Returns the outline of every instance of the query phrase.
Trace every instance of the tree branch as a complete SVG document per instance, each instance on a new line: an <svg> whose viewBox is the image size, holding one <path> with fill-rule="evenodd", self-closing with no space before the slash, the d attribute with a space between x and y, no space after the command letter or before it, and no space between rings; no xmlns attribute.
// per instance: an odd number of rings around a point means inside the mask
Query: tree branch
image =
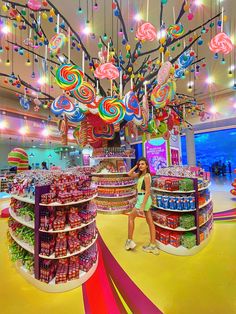
<svg viewBox="0 0 236 314"><path fill-rule="evenodd" d="M179 14L175 22L175 24L178 24L180 21L182 17L185 13L184 7L186 2L185 0L184 0L181 7Z"/></svg>
<svg viewBox="0 0 236 314"><path fill-rule="evenodd" d="M114 0L114 1L116 4L119 11L119 15L118 17L122 25L122 27L126 41L128 42L129 41L127 33L125 24L123 18L121 10L119 5L118 0ZM104 4L105 6L105 3ZM112 13L113 15L113 12Z"/></svg>

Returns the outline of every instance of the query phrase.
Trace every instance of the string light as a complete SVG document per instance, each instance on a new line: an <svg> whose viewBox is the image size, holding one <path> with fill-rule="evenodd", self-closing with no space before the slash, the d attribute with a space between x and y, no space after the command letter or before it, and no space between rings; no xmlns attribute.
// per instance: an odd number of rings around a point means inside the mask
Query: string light
<svg viewBox="0 0 236 314"><path fill-rule="evenodd" d="M209 85L213 84L214 82L214 81L213 77L210 77L210 76L206 79L206 83Z"/></svg>
<svg viewBox="0 0 236 314"><path fill-rule="evenodd" d="M138 22L142 20L142 15L139 13L137 13L134 17L134 19Z"/></svg>
<svg viewBox="0 0 236 314"><path fill-rule="evenodd" d="M86 26L83 30L83 32L85 35L89 35L91 33L91 29L87 24Z"/></svg>
<svg viewBox="0 0 236 314"><path fill-rule="evenodd" d="M43 132L42 130L42 134L44 137L48 137L50 134L50 132L48 128L44 128Z"/></svg>
<svg viewBox="0 0 236 314"><path fill-rule="evenodd" d="M1 120L0 123L0 130L4 130L7 126L7 122L5 120Z"/></svg>
<svg viewBox="0 0 236 314"><path fill-rule="evenodd" d="M216 114L217 112L217 108L214 106L213 105L210 109L210 111L212 114Z"/></svg>
<svg viewBox="0 0 236 314"><path fill-rule="evenodd" d="M24 126L25 127L21 127L19 130L19 133L22 135L26 135L28 133L29 129L28 128Z"/></svg>

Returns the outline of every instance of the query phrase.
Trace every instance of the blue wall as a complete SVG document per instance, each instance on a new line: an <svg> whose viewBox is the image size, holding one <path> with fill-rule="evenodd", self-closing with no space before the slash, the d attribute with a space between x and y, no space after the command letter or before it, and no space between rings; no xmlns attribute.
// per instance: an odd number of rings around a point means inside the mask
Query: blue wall
<svg viewBox="0 0 236 314"><path fill-rule="evenodd" d="M232 165L232 170L236 168L236 129L221 130L217 131L198 134L195 134L196 161L201 163L201 166L208 170L210 165L217 161L221 161L226 163L230 161ZM187 164L186 141L186 137L182 135L181 139L182 157L182 161L184 165Z"/></svg>

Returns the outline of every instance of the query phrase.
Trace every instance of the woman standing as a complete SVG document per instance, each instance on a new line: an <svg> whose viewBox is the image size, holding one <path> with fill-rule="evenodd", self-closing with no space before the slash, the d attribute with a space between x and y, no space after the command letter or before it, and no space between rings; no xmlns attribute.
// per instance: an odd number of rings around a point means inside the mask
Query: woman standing
<svg viewBox="0 0 236 314"><path fill-rule="evenodd" d="M151 177L148 162L146 158L142 157L134 167L129 171L128 175L133 178L138 178L137 187L138 196L137 197L137 201L134 208L129 215L128 222L128 240L126 241L125 248L127 250L131 250L135 248L137 244L133 241L134 223L136 217L137 217L138 213L142 214L144 213L149 228L150 236L150 244L143 246L143 250L157 255L159 251L156 245L155 234L155 228L150 210L152 204L152 200L150 195L151 191ZM134 173L137 168L139 171L138 173Z"/></svg>

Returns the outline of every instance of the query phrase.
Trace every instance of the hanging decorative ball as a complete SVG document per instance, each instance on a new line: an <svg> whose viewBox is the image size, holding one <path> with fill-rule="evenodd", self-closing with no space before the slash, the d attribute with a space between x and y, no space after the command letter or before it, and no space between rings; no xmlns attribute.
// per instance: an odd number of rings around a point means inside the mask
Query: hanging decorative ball
<svg viewBox="0 0 236 314"><path fill-rule="evenodd" d="M132 26L130 29L130 32L133 32L134 30L134 28Z"/></svg>
<svg viewBox="0 0 236 314"><path fill-rule="evenodd" d="M27 6L30 7L28 8L34 11L36 11L40 10L41 6L41 1L35 0L30 0L27 2Z"/></svg>
<svg viewBox="0 0 236 314"><path fill-rule="evenodd" d="M22 8L21 13L23 16L26 16L26 11L27 10L23 9Z"/></svg>
<svg viewBox="0 0 236 314"><path fill-rule="evenodd" d="M161 0L161 2L163 5L167 4L168 0Z"/></svg>
<svg viewBox="0 0 236 314"><path fill-rule="evenodd" d="M162 45L159 49L160 54L161 53L164 52L164 47Z"/></svg>
<svg viewBox="0 0 236 314"><path fill-rule="evenodd" d="M43 0L45 1L42 1L42 5L46 7L48 6L48 5L47 1Z"/></svg>
<svg viewBox="0 0 236 314"><path fill-rule="evenodd" d="M225 22L227 22L228 18L228 16L226 15L224 15L223 20Z"/></svg>
<svg viewBox="0 0 236 314"><path fill-rule="evenodd" d="M55 12L53 8L51 9L50 10L50 16L53 16L51 17L55 16Z"/></svg>
<svg viewBox="0 0 236 314"><path fill-rule="evenodd" d="M187 2L186 2L184 6L184 11L187 12L189 10L190 6Z"/></svg>
<svg viewBox="0 0 236 314"><path fill-rule="evenodd" d="M210 28L214 27L214 22L211 22L209 25Z"/></svg>
<svg viewBox="0 0 236 314"><path fill-rule="evenodd" d="M190 22L194 17L193 13L189 13L187 17Z"/></svg>
<svg viewBox="0 0 236 314"><path fill-rule="evenodd" d="M234 83L233 88L233 90L236 90L236 83Z"/></svg>
<svg viewBox="0 0 236 314"><path fill-rule="evenodd" d="M52 23L53 23L53 17L51 15L48 19L49 22Z"/></svg>
<svg viewBox="0 0 236 314"><path fill-rule="evenodd" d="M175 46L173 46L172 48L171 46L171 51L175 51Z"/></svg>
<svg viewBox="0 0 236 314"><path fill-rule="evenodd" d="M98 44L98 48L100 49L104 46L103 45L100 41Z"/></svg>
<svg viewBox="0 0 236 314"><path fill-rule="evenodd" d="M177 47L180 47L181 46L181 42L178 42L177 45Z"/></svg>
<svg viewBox="0 0 236 314"><path fill-rule="evenodd" d="M206 63L204 63L203 62L202 67L206 67Z"/></svg>
<svg viewBox="0 0 236 314"><path fill-rule="evenodd" d="M3 4L2 6L2 10L5 12L9 11L8 10L8 6L7 8L6 4Z"/></svg>
<svg viewBox="0 0 236 314"><path fill-rule="evenodd" d="M199 46L203 44L203 39L201 37L197 40L199 41L197 42Z"/></svg>
<svg viewBox="0 0 236 314"><path fill-rule="evenodd" d="M112 2L112 9L115 10L117 6L115 2Z"/></svg>
<svg viewBox="0 0 236 314"><path fill-rule="evenodd" d="M114 15L117 16L119 16L119 10L117 9L114 10Z"/></svg>
<svg viewBox="0 0 236 314"><path fill-rule="evenodd" d="M217 60L219 58L218 53L215 53L214 55L214 59Z"/></svg>
<svg viewBox="0 0 236 314"><path fill-rule="evenodd" d="M42 18L46 20L47 18L47 13L45 12L43 12L41 16L42 16Z"/></svg>
<svg viewBox="0 0 236 314"><path fill-rule="evenodd" d="M203 27L201 31L202 34L205 34L206 33L206 29L203 25Z"/></svg>
<svg viewBox="0 0 236 314"><path fill-rule="evenodd" d="M21 21L21 16L19 15L16 16L16 21L19 22Z"/></svg>
<svg viewBox="0 0 236 314"><path fill-rule="evenodd" d="M165 56L166 57L168 58L170 56L170 52L171 51L167 50L166 49Z"/></svg>
<svg viewBox="0 0 236 314"><path fill-rule="evenodd" d="M127 42L125 38L122 39L122 43L124 46Z"/></svg>
<svg viewBox="0 0 236 314"><path fill-rule="evenodd" d="M226 65L226 61L224 57L223 57L220 63L224 65L225 63Z"/></svg>

